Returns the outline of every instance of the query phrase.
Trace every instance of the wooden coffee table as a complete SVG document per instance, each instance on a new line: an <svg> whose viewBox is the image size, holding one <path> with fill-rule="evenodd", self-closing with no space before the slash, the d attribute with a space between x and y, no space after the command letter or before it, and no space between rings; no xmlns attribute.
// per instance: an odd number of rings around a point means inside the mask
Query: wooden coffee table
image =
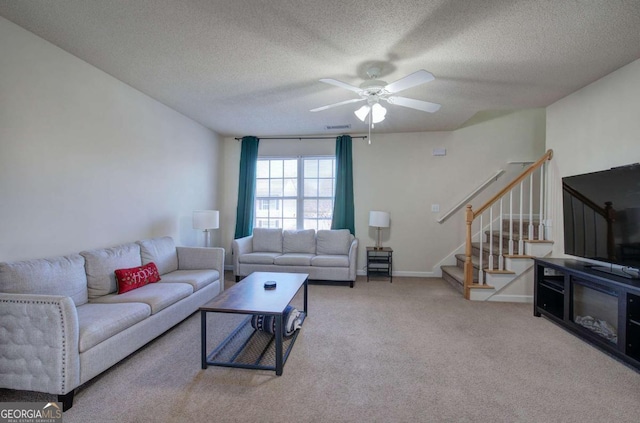
<svg viewBox="0 0 640 423"><path fill-rule="evenodd" d="M201 315L201 361L202 369L206 369L207 365L269 370L275 370L277 376L282 374L284 365L299 333L297 329L291 337L283 337L283 312L302 287L304 287L303 306L300 319L304 321L308 312L307 307L308 274L275 273L269 272L255 272L199 308ZM207 316L209 312L249 315L207 356L206 342L207 338ZM270 315L275 317L276 324L275 335L256 330L251 325L252 315ZM265 281L274 281L278 284L275 289L267 290L264 286Z"/></svg>

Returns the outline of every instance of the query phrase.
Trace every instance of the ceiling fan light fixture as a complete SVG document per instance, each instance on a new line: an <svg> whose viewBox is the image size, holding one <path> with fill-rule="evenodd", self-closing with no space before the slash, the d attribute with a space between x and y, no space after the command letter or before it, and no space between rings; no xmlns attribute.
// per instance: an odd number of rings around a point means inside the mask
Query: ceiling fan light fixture
<svg viewBox="0 0 640 423"><path fill-rule="evenodd" d="M424 83L434 80L434 76L425 70L419 70L389 84L384 81L376 79L380 73L380 67L375 66L367 70L367 74L371 79L363 82L359 87L330 78L319 80L322 82L355 92L360 98L347 100L313 109L310 111L315 112L347 104L366 101L367 105L363 106L353 113L363 122L369 121L369 126L385 120L386 110L379 102L383 100L390 104L427 112L434 113L440 109L441 104L393 95L399 92Z"/></svg>
<svg viewBox="0 0 640 423"><path fill-rule="evenodd" d="M366 105L365 105L360 108L353 113L360 119L360 120L364 122L368 115L371 108L370 106Z"/></svg>
<svg viewBox="0 0 640 423"><path fill-rule="evenodd" d="M378 123L384 120L386 115L387 111L383 106L378 103L377 103L372 106L372 123Z"/></svg>

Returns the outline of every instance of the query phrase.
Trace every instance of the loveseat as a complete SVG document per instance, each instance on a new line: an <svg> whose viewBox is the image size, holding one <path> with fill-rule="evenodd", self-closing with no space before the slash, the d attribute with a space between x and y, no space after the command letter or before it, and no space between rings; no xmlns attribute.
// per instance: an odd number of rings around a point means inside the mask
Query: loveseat
<svg viewBox="0 0 640 423"><path fill-rule="evenodd" d="M162 237L108 248L91 250L56 258L0 263L0 387L57 394L65 410L72 406L74 389L96 376L183 320L223 290L224 248L176 247L172 238ZM160 281L150 284L150 274L159 275ZM121 277L118 281L114 273L117 269Z"/></svg>
<svg viewBox="0 0 640 423"><path fill-rule="evenodd" d="M287 230L267 228L254 228L252 235L234 240L232 246L235 281L256 271L271 272L298 273L308 273L311 280L346 281L353 287L356 276L356 264L358 241L347 229L335 230Z"/></svg>

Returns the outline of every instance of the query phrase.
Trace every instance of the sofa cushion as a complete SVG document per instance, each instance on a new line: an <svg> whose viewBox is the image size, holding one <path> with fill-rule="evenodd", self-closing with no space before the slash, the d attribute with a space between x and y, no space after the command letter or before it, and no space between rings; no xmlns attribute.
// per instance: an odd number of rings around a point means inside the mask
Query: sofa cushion
<svg viewBox="0 0 640 423"><path fill-rule="evenodd" d="M316 238L317 238L317 255L348 255L352 239L352 235L348 229L342 229L338 230L318 230Z"/></svg>
<svg viewBox="0 0 640 423"><path fill-rule="evenodd" d="M254 228L252 241L253 243L253 252L275 252L282 253L283 238L282 229L262 228Z"/></svg>
<svg viewBox="0 0 640 423"><path fill-rule="evenodd" d="M151 308L148 304L140 303L132 303L104 304L88 303L77 308L78 321L79 327L79 352L82 353L97 345L107 339L132 326L150 316L151 312Z"/></svg>
<svg viewBox="0 0 640 423"><path fill-rule="evenodd" d="M92 300L92 302L105 304L122 303L143 303L148 304L151 308L151 314L155 314L167 307L194 293L191 284L181 283L155 283L146 285L137 289L118 295L115 294L103 296Z"/></svg>
<svg viewBox="0 0 640 423"><path fill-rule="evenodd" d="M313 255L314 254L292 253L288 253L275 257L274 264L279 265L304 266L310 266Z"/></svg>
<svg viewBox="0 0 640 423"><path fill-rule="evenodd" d="M194 292L220 279L219 271L208 269L206 270L179 270L163 275L160 283L187 283L192 285Z"/></svg>
<svg viewBox="0 0 640 423"><path fill-rule="evenodd" d="M316 254L316 248L315 229L310 229L308 230L287 230L283 231L283 253L299 253Z"/></svg>
<svg viewBox="0 0 640 423"><path fill-rule="evenodd" d="M88 299L87 281L84 264L84 258L78 254L68 255L68 256L45 259L0 263L0 292L11 293L62 295L71 297L76 307L86 303Z"/></svg>
<svg viewBox="0 0 640 423"><path fill-rule="evenodd" d="M142 264L147 264L151 262L154 262L158 268L160 276L173 271L178 270L178 258L176 248L174 241L171 237L162 237L146 240L138 241L137 243L140 247L142 262Z"/></svg>
<svg viewBox="0 0 640 423"><path fill-rule="evenodd" d="M219 253L217 248L201 247L189 247L177 246L176 249L178 257L178 270L190 270L213 269L218 265L217 258Z"/></svg>
<svg viewBox="0 0 640 423"><path fill-rule="evenodd" d="M316 255L311 260L311 265L318 267L349 267L349 260L348 255Z"/></svg>
<svg viewBox="0 0 640 423"><path fill-rule="evenodd" d="M140 247L135 242L122 245L110 248L85 251L80 253L85 259L85 268L87 277L88 293L89 298L91 299L117 292L117 284L114 271L117 269L129 268L141 266Z"/></svg>
<svg viewBox="0 0 640 423"><path fill-rule="evenodd" d="M240 255L238 259L239 263L248 264L273 264L276 257L280 256L282 253L266 252L257 252L255 253L251 253Z"/></svg>
<svg viewBox="0 0 640 423"><path fill-rule="evenodd" d="M152 262L139 267L124 269L117 269L113 272L115 273L118 287L118 295L148 284L157 282L161 280L158 270L155 264Z"/></svg>

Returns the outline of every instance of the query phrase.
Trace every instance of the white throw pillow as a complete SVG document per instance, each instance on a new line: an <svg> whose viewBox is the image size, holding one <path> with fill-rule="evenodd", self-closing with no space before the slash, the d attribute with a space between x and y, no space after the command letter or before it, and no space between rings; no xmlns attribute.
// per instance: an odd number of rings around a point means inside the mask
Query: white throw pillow
<svg viewBox="0 0 640 423"><path fill-rule="evenodd" d="M348 255L352 239L352 235L348 229L341 229L337 230L318 230L316 238L317 238L317 255Z"/></svg>
<svg viewBox="0 0 640 423"><path fill-rule="evenodd" d="M283 237L281 229L261 228L254 228L253 233L253 252L275 252L282 253Z"/></svg>
<svg viewBox="0 0 640 423"><path fill-rule="evenodd" d="M283 236L283 253L297 253L316 254L316 248L315 229L309 229L307 230L285 230Z"/></svg>
<svg viewBox="0 0 640 423"><path fill-rule="evenodd" d="M161 276L162 275L178 270L178 259L176 247L173 238L166 236L147 240L137 241L137 243L140 247L142 262L143 265L152 262L156 264L156 265Z"/></svg>

